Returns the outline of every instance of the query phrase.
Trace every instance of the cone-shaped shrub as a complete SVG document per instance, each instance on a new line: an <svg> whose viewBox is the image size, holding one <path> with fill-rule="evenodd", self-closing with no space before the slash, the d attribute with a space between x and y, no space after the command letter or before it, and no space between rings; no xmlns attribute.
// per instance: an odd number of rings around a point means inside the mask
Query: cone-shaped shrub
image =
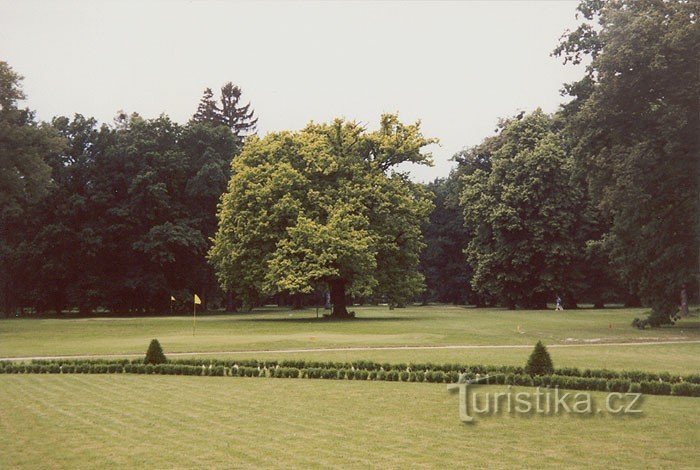
<svg viewBox="0 0 700 470"><path fill-rule="evenodd" d="M542 342L538 341L532 353L529 358L524 371L531 376L540 375L550 375L554 373L554 369L551 358L546 348Z"/></svg>
<svg viewBox="0 0 700 470"><path fill-rule="evenodd" d="M160 364L166 362L166 358L164 354L161 346L157 339L153 339L150 344L148 349L146 355L144 362L146 364Z"/></svg>

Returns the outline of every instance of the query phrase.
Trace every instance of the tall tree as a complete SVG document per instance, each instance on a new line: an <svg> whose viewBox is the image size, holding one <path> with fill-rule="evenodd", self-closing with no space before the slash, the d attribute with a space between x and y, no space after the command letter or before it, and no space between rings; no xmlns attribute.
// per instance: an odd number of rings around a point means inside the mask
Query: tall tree
<svg viewBox="0 0 700 470"><path fill-rule="evenodd" d="M396 116L384 115L379 130L370 133L356 123L337 120L330 124L309 124L303 131L271 133L263 139L251 138L232 165L232 178L219 210L219 227L210 256L223 287L231 289L251 302L259 296L283 292L294 294L312 292L319 286L328 285L335 317L348 317L346 293L383 296L391 303L403 303L421 290L423 278L416 270L422 245L420 225L430 213L431 205L426 190L393 169L403 162L428 163L430 158L420 150L434 141L421 136L419 125L403 125Z"/></svg>
<svg viewBox="0 0 700 470"><path fill-rule="evenodd" d="M18 248L23 241L24 230L27 221L26 212L32 204L45 195L51 186L51 169L47 162L50 155L61 150L64 143L60 136L47 125L36 123L33 112L28 109L20 107L19 102L25 98L21 85L22 78L5 62L0 61L0 285L3 308L6 314L21 304L19 294L22 289L18 279L13 270L22 263Z"/></svg>
<svg viewBox="0 0 700 470"><path fill-rule="evenodd" d="M474 270L472 285L480 293L493 296L501 303L513 308L517 305L533 308L544 308L548 300L568 289L569 267L577 250L575 239L580 192L570 185L571 171L571 160L564 151L559 137L553 132L551 118L538 110L523 118L505 122L499 138L489 140L490 164L466 174L462 179L464 187L461 197L466 226L470 231L470 239L466 249L468 259Z"/></svg>
<svg viewBox="0 0 700 470"><path fill-rule="evenodd" d="M221 89L218 102L214 98L214 94L210 88L205 89L201 100L193 119L198 122L205 122L216 125L222 125L228 127L240 142L244 140L246 136L253 134L256 129L258 119L254 117L254 111L251 107L250 103L243 105L240 102L242 93L241 88L228 81Z"/></svg>
<svg viewBox="0 0 700 470"><path fill-rule="evenodd" d="M433 194L435 207L428 220L423 226L423 235L426 246L421 255L420 271L425 276L427 290L426 299L457 304L474 303L478 305L482 303L481 299L472 289L470 284L471 268L463 251L468 242L468 233L464 226L462 212L459 206L459 183L456 172L452 172L448 178L435 180L426 186Z"/></svg>
<svg viewBox="0 0 700 470"><path fill-rule="evenodd" d="M700 93L700 29L697 22L700 11L700 3L681 0L606 1L586 0L577 7L585 20L578 29L565 35L554 53L569 61L578 62L587 54L591 59L585 78L563 90L575 99L564 109L569 118L566 130L575 144L573 150L577 163L585 172L591 196L611 226L604 238L606 250L620 275L631 289L653 308L652 324L668 323L676 310L682 285L699 278L700 242L700 157L700 111L698 97Z"/></svg>

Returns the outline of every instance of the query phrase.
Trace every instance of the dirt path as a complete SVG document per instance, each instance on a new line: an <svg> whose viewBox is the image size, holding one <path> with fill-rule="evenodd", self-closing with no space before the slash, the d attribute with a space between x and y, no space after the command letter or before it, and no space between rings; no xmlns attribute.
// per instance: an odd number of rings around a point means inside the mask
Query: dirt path
<svg viewBox="0 0 700 470"><path fill-rule="evenodd" d="M167 354L168 357L191 356L234 355L247 355L283 353L326 352L355 351L380 351L403 350L441 350L482 349L531 349L533 345L443 345L439 346L397 346L314 348L290 349L273 349L251 350L196 352L172 352ZM1 357L0 361L52 360L57 359L94 359L140 357L144 355L140 353L127 353L123 354L69 355L43 356L9 357ZM699 344L700 340L688 340L684 341L650 341L646 342L596 343L560 344L547 345L547 348L619 346L639 346L673 344Z"/></svg>

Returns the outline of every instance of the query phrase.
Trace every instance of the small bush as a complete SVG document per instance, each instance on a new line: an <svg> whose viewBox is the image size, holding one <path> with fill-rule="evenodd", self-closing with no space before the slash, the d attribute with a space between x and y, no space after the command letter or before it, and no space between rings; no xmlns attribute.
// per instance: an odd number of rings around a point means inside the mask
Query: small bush
<svg viewBox="0 0 700 470"><path fill-rule="evenodd" d="M161 345L157 339L153 339L150 344L147 351L146 356L144 360L144 364L161 364L166 362L166 358L163 352Z"/></svg>
<svg viewBox="0 0 700 470"><path fill-rule="evenodd" d="M640 382L641 390L640 388L641 393L647 394L658 395L670 395L672 387L671 384L666 383L662 382L650 381Z"/></svg>
<svg viewBox="0 0 700 470"><path fill-rule="evenodd" d="M612 379L608 381L607 386L608 391L613 392L618 392L625 393L629 391L631 384L629 380L621 379Z"/></svg>
<svg viewBox="0 0 700 470"><path fill-rule="evenodd" d="M542 342L538 341L525 367L525 372L532 376L541 375L550 375L554 373L554 369L551 358L546 348Z"/></svg>
<svg viewBox="0 0 700 470"><path fill-rule="evenodd" d="M671 390L671 394L679 396L700 397L700 385L692 383L686 382L683 382L672 385Z"/></svg>

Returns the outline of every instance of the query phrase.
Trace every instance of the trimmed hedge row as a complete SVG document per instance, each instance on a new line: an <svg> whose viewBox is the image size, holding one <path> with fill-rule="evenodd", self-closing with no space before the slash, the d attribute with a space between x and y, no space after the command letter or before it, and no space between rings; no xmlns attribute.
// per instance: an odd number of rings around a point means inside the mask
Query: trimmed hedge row
<svg viewBox="0 0 700 470"><path fill-rule="evenodd" d="M119 361L111 363L99 361L36 361L32 363L0 363L0 373L12 374L35 373L57 374L61 373L104 374L126 373L139 374L253 377L298 378L340 380L359 380L446 383L456 383L461 380L473 380L483 375L470 370L466 372L436 370L415 370L411 368L401 369L396 367L367 369L348 367L289 367L267 364L261 367L256 361L247 361L246 364L217 361L212 361L208 364L189 364L187 360L155 365L132 361ZM497 373L481 383L535 387L543 387L606 392L638 392L654 395L670 395L700 397L700 384L689 381L671 383L658 380L649 380L637 381L626 379L558 374L542 376L532 376L521 373Z"/></svg>
<svg viewBox="0 0 700 470"><path fill-rule="evenodd" d="M521 375L525 374L523 367L513 366L497 366L450 364L437 364L427 363L411 364L403 363L393 364L368 361L338 362L328 362L293 360L274 361L199 359L183 359L169 360L168 364L212 367L249 367L270 369L275 367L305 369L338 369L380 371L396 370L409 372L417 372L440 371L444 373L468 373L485 375L492 374L508 374ZM650 373L638 371L626 371L596 370L572 368L560 368L554 370L554 375L576 377L626 380L639 383L644 382L687 383L700 384L700 374L694 374L682 376L668 373ZM70 365L101 364L112 365L143 364L143 359L94 359L88 360L61 359L57 360L34 360L30 363L49 366L56 365ZM4 364L0 362L0 369Z"/></svg>

